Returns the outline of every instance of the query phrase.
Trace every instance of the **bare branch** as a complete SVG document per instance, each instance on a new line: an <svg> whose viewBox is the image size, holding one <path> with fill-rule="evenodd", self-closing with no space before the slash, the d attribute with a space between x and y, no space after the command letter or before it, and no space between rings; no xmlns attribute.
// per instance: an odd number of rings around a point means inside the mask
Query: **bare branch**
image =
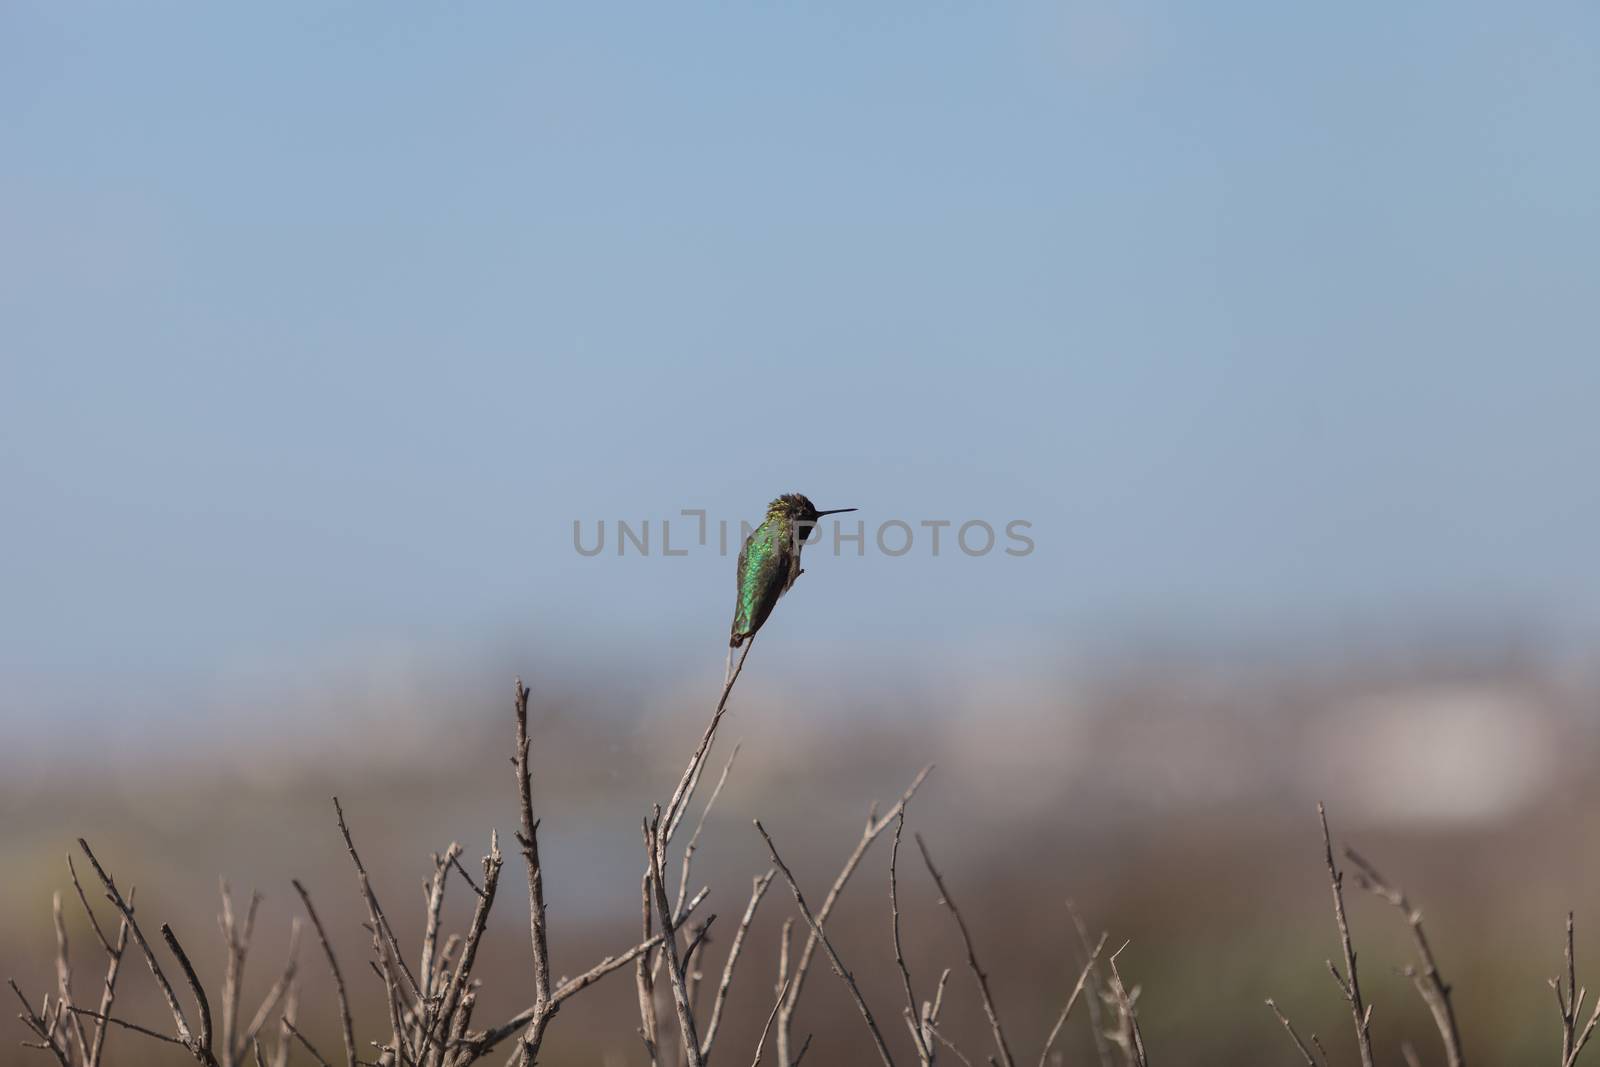
<svg viewBox="0 0 1600 1067"><path fill-rule="evenodd" d="M952 972L951 968L944 968L940 975L932 1001L923 1001L919 1020L923 1046L928 1052L930 1066L936 1059L932 1029L939 1021L948 981Z"/></svg>
<svg viewBox="0 0 1600 1067"><path fill-rule="evenodd" d="M1324 804L1319 802L1317 806L1322 832L1326 863L1330 878L1336 919L1345 965L1345 974L1341 975L1333 963L1328 961L1328 967L1351 1009L1357 1038L1358 1049L1363 1067L1374 1067L1370 1036L1370 1009L1364 1005L1360 988L1355 951L1349 929L1342 890L1343 874L1336 866Z"/></svg>
<svg viewBox="0 0 1600 1067"><path fill-rule="evenodd" d="M707 819L723 789L740 750L740 746L736 744L725 765L714 788L701 813L694 831L685 848L680 867L679 883L674 911L675 915L682 912L686 901L691 874L692 860Z"/></svg>
<svg viewBox="0 0 1600 1067"><path fill-rule="evenodd" d="M297 878L292 884L300 896L323 949L331 971L336 990L343 1036L347 1057L347 1067L358 1067L353 1030L353 1025L345 983L334 952L322 923L303 884Z"/></svg>
<svg viewBox="0 0 1600 1067"><path fill-rule="evenodd" d="M45 1016L49 1016L48 995L40 1012L36 1013L15 981L8 978L8 983L25 1010L16 1016L41 1038L41 1043L36 1046L53 1054L62 1067L70 1067L67 1051L57 1044L53 1032L53 1026L46 1021Z"/></svg>
<svg viewBox="0 0 1600 1067"><path fill-rule="evenodd" d="M662 863L664 850L658 839L664 830L662 811L657 806L653 818L644 825L644 840L652 867L650 883L654 898L656 918L663 930L661 945L668 967L668 975L679 1025L686 1064L690 1067L702 1067L703 1059L700 1050L700 1043L684 980L684 967L678 950L670 906L665 890Z"/></svg>
<svg viewBox="0 0 1600 1067"><path fill-rule="evenodd" d="M1600 1019L1600 997L1596 1002L1589 1018L1581 1032L1577 1030L1577 1023L1587 991L1577 987L1574 945L1574 914L1568 912L1565 934L1566 994L1564 998L1560 977L1548 981L1554 990L1562 1022L1562 1067L1572 1067L1589 1041Z"/></svg>
<svg viewBox="0 0 1600 1067"><path fill-rule="evenodd" d="M301 927L297 918L291 923L286 964L283 970L262 1001L255 1014L230 1052L230 1056L236 1061L243 1053L244 1048L254 1042L258 1034L270 1019L279 1004L292 987L298 970L297 955Z"/></svg>
<svg viewBox="0 0 1600 1067"><path fill-rule="evenodd" d="M780 1062L788 1059L793 1016L816 950L821 929L825 926L842 892L870 846L887 828L894 824L933 768L931 764L922 768L896 803L879 819L874 812L868 820L861 836L825 897L817 914L817 926L809 932L792 971L785 969L783 975L792 975L788 994L777 1018L775 1040Z"/></svg>
<svg viewBox="0 0 1600 1067"><path fill-rule="evenodd" d="M115 990L129 935L129 923L125 917L120 922L115 945L108 947L107 969L103 982L99 1013L100 1017L108 1017L115 1000ZM101 1018L96 1023L94 1035L86 1062L84 1067L99 1067L107 1034L107 1023ZM130 886L129 895L130 908L134 895L134 890ZM73 884L77 885L75 871ZM83 893L79 887L80 899Z"/></svg>
<svg viewBox="0 0 1600 1067"><path fill-rule="evenodd" d="M498 834L491 831L489 852L482 861L484 883L458 960L436 1010L431 1004L425 1011L421 1040L425 1054L436 1030L448 1041L451 1029L465 1030L465 1019L455 1017L471 1010L465 999L471 995L468 986L471 971L487 926L488 917L495 899L503 858L498 846ZM443 1067L444 1049L439 1049L430 1060L438 1067Z"/></svg>
<svg viewBox="0 0 1600 1067"><path fill-rule="evenodd" d="M92 928L105 951L109 954L113 953L112 946L107 939L87 899L86 895L78 878L70 852L66 857L72 883Z"/></svg>
<svg viewBox="0 0 1600 1067"><path fill-rule="evenodd" d="M1347 846L1344 855L1357 867L1360 885L1401 910L1411 931L1423 968L1419 975L1414 968L1408 968L1408 973L1432 1014L1443 1043L1448 1067L1461 1067L1464 1063L1458 1027L1450 997L1450 988L1443 980L1423 928L1421 911L1413 908L1403 892L1387 883L1370 864Z"/></svg>
<svg viewBox="0 0 1600 1067"><path fill-rule="evenodd" d="M545 1027L557 1007L551 1000L551 979L546 928L546 912L543 891L543 872L539 856L537 836L538 826L532 811L531 778L528 762L529 740L527 726L529 692L519 678L515 685L516 738L514 751L521 826L518 839L526 867L530 910L530 934L534 964L535 1014L523 1039L526 1061L531 1064L536 1060Z"/></svg>
<svg viewBox="0 0 1600 1067"><path fill-rule="evenodd" d="M81 1008L68 1009L77 1014L94 1018L103 1023L107 1023L121 1027L164 1042L187 1047L184 1042L173 1037L144 1027L131 1022Z"/></svg>
<svg viewBox="0 0 1600 1067"><path fill-rule="evenodd" d="M1597 1000L1593 1011L1583 1029L1575 1038L1571 1053L1564 1062L1563 1067L1570 1067L1574 1064L1592 1036L1597 1026L1600 1022L1600 1000Z"/></svg>
<svg viewBox="0 0 1600 1067"><path fill-rule="evenodd" d="M963 939L969 966L976 978L984 1008L1004 1067L1014 1067L1014 1061L989 986L988 977L978 961L970 934L963 917L948 891L940 873L934 865L924 840L920 834L914 835L927 868L937 887L944 903L954 918Z"/></svg>
<svg viewBox="0 0 1600 1067"><path fill-rule="evenodd" d="M775 870L769 869L766 873L753 879L751 897L732 941L722 974L718 989L713 1001L712 1011L702 1043L702 1056L708 1059L717 1032L724 1007L732 983L735 967L740 956L745 939L757 908L776 874Z"/></svg>
<svg viewBox="0 0 1600 1067"><path fill-rule="evenodd" d="M903 808L896 816L895 830L892 841L889 868L889 896L891 915L891 933L895 960L900 973L907 1002L906 1020L919 1061L925 1065L931 1063L932 1057L924 1036L917 1024L917 1003L910 972L905 960L901 938L897 886L897 858L904 826L904 813Z"/></svg>
<svg viewBox="0 0 1600 1067"><path fill-rule="evenodd" d="M440 926L440 919L448 873L461 851L461 846L453 841L443 855L435 857L435 871L429 883L426 899L426 922L419 965L420 987L420 998L425 1004L433 994L433 984Z"/></svg>
<svg viewBox="0 0 1600 1067"><path fill-rule="evenodd" d="M291 1046L289 1026L295 1023L298 1017L299 989L298 981L290 984L284 999L283 1012L279 1020L279 1032L271 1067L288 1067L289 1051ZM259 1041L255 1041L256 1046L259 1047Z"/></svg>
<svg viewBox="0 0 1600 1067"><path fill-rule="evenodd" d="M658 1022L655 1009L654 980L649 953L645 952L637 958L635 973L641 1021L640 1036L644 1044L652 1067L657 1067L659 1060L658 1035ZM654 908L652 890L654 865L653 859L641 880L642 920L642 932L647 946L659 943L659 936L652 936Z"/></svg>
<svg viewBox="0 0 1600 1067"><path fill-rule="evenodd" d="M1082 993L1106 941L1106 935L1102 934L1083 967L1073 988L1061 1012L1047 1037L1039 1062L1039 1067L1046 1067L1047 1059L1077 1000Z"/></svg>
<svg viewBox="0 0 1600 1067"><path fill-rule="evenodd" d="M1309 1067L1318 1067L1317 1061L1297 1033L1288 1017L1281 1012L1272 998L1266 998L1265 1003L1284 1028Z"/></svg>
<svg viewBox="0 0 1600 1067"><path fill-rule="evenodd" d="M779 1009L787 989L787 982L780 986L772 1008L760 1033L754 1054L751 1067L760 1067L761 1058L766 1038ZM767 878L770 882L771 874Z"/></svg>
<svg viewBox="0 0 1600 1067"><path fill-rule="evenodd" d="M476 895L483 896L484 892L472 878L460 861L458 852L450 857L450 861L462 878L473 891Z"/></svg>
<svg viewBox="0 0 1600 1067"><path fill-rule="evenodd" d="M198 1007L200 1028L197 1040L200 1049L209 1053L211 1049L212 1021L209 1003L203 988L186 954L169 924L163 923L160 930L170 950L178 961L182 969Z"/></svg>
<svg viewBox="0 0 1600 1067"><path fill-rule="evenodd" d="M52 915L57 945L58 1011L66 1008L71 1037L76 1039L80 1057L86 1057L89 1047L88 1041L80 1017L70 1011L74 1004L68 939L62 909L60 892L55 892L52 897Z"/></svg>
<svg viewBox="0 0 1600 1067"><path fill-rule="evenodd" d="M282 1023L283 1027L298 1040L322 1067L331 1067L327 1060L319 1053L315 1047L288 1019L284 1019Z"/></svg>
<svg viewBox="0 0 1600 1067"><path fill-rule="evenodd" d="M1575 1045L1574 1026L1577 1014L1581 1009L1581 996L1577 991L1574 942L1574 914L1569 910L1566 922L1565 956L1568 984L1570 1013L1564 1029L1563 1054L1563 1065L1572 1058Z"/></svg>
<svg viewBox="0 0 1600 1067"><path fill-rule="evenodd" d="M176 995L135 918L131 906L117 889L112 879L105 871L83 838L78 838L79 846L90 862L106 891L107 898L122 915L129 927L145 958L147 965L156 981L173 1015L179 1042L193 1048L193 1036Z"/></svg>
<svg viewBox="0 0 1600 1067"><path fill-rule="evenodd" d="M588 971L563 983L552 996L556 1002L562 1002L591 985L608 974L642 958L660 943L660 936L656 935L615 957L606 957ZM528 1025L535 1015L535 1008L529 1007L508 1021L481 1034L465 1038L455 1043L470 1050L473 1058L483 1055L507 1037ZM692 914L705 899L707 892L703 889L687 905L685 914Z"/></svg>
<svg viewBox="0 0 1600 1067"><path fill-rule="evenodd" d="M669 832L657 843L657 848L664 852L679 821L681 809L689 803L703 763L714 741L716 732L726 712L729 698L754 643L754 634L745 643L735 666L728 675L712 717L665 810L664 823ZM664 854L660 862L664 867Z"/></svg>
<svg viewBox="0 0 1600 1067"><path fill-rule="evenodd" d="M953 1053L968 1067L973 1067L972 1062L961 1049L933 1025L929 1023L925 1027L936 1039Z"/></svg>
<svg viewBox="0 0 1600 1067"><path fill-rule="evenodd" d="M657 934L649 940L634 946L618 956L609 956L584 973L563 983L552 996L556 1002L564 1001L609 974L635 961L661 942ZM462 1039L454 1043L473 1049L475 1056L482 1055L507 1037L526 1026L533 1019L534 1009L530 1007L505 1023L474 1037Z"/></svg>
<svg viewBox="0 0 1600 1067"><path fill-rule="evenodd" d="M893 1060L879 1028L854 979L823 932L819 920L812 914L794 877L778 853L770 836L757 819L754 824L766 843L775 865L782 873L790 887L799 909L816 939L820 941L836 973L849 989L871 1033L880 1056L886 1067L893 1067Z"/></svg>
<svg viewBox="0 0 1600 1067"><path fill-rule="evenodd" d="M362 897L368 905L375 938L382 944L387 943L388 954L407 981L414 996L421 1000L420 987L404 961L403 955L388 920L372 888L368 874L356 850L338 798L334 796L333 801L336 811L337 823L349 854L356 868Z"/></svg>
<svg viewBox="0 0 1600 1067"><path fill-rule="evenodd" d="M1129 943L1125 942L1116 952L1111 955L1108 962L1111 974L1111 988L1123 1017L1129 1041L1128 1052L1134 1067L1148 1067L1148 1061L1137 1022L1137 1016L1134 1004L1134 995L1130 995L1123 982L1117 967L1117 959Z"/></svg>
<svg viewBox="0 0 1600 1067"><path fill-rule="evenodd" d="M1090 967L1087 987L1089 994L1085 1001L1093 1040L1101 1067L1113 1067L1112 1053L1102 1022L1101 1008L1102 1000L1101 977L1099 965L1092 959L1091 946L1087 927L1073 900L1069 898L1064 902L1077 935L1082 951Z"/></svg>

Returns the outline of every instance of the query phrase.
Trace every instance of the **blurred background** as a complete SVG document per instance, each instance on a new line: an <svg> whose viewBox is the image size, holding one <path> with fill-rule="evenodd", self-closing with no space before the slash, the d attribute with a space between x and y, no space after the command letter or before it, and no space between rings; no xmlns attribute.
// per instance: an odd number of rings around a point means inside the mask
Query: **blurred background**
<svg viewBox="0 0 1600 1067"><path fill-rule="evenodd" d="M910 810L967 914L1022 1059L1031 1061L1079 966L1065 897L1121 944L1154 1063L1289 1064L1297 1055L1260 1001L1269 994L1339 1058L1354 1054L1347 1015L1322 963L1337 952L1314 804L1327 800L1335 829L1422 902L1475 1060L1508 1064L1558 1055L1551 993L1566 910L1577 910L1580 976L1600 952L1600 782L1600 500L1598 140L1600 15L1589 4L1187 5L1102 0L994 5L63 5L22 1L0 11L0 969L37 995L54 982L49 902L80 833L216 976L216 876L266 894L251 990L270 982L303 878L354 972L367 935L328 799L336 792L404 936L421 929L415 888L453 838L474 858L516 822L509 752L512 677L530 684L556 969L571 974L637 940L640 815L670 790L717 695L732 597L732 557L692 543L690 508L738 528L781 491L861 509L866 551L816 549L751 656L718 752L743 746L698 858L727 937L766 855L748 820L760 816L818 897L853 846L871 801L895 798L924 762L938 765ZM1392 908L1351 897L1381 1060L1407 1038L1438 1063ZM546 1063L641 1063L632 981L620 974L571 1004L553 1025ZM836 914L850 963L891 1018L896 1006L881 840ZM514 852L484 968L482 1022L532 995ZM818 965L796 1023L820 1064L871 1063L870 1047L835 978ZM777 925L793 908L777 886L758 917L724 1057L747 1056L770 1001ZM924 990L962 955L925 871L901 864L908 953ZM988 521L1003 539L987 556L932 548L925 521ZM952 976L948 1028L977 1053L986 1033L970 975ZM305 949L307 1031L337 1047L320 966ZM150 977L133 967L117 1004L147 1023L161 1020ZM182 1063L164 1048L115 1034L113 1063ZM913 526L912 551L886 555L871 534L891 519ZM378 1037L379 986L355 980L363 1037ZM617 522L652 525L651 552L616 554ZM1081 1015L1063 1040L1070 1064L1093 1057ZM1029 522L1031 554L1003 553L1011 521Z"/></svg>

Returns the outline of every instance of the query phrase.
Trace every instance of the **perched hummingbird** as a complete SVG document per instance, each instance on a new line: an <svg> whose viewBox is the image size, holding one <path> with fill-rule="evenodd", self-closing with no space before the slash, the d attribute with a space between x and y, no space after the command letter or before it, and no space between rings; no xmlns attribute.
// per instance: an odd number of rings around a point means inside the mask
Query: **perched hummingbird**
<svg viewBox="0 0 1600 1067"><path fill-rule="evenodd" d="M736 606L731 631L730 648L738 648L758 631L767 619L779 598L793 585L802 572L800 565L800 549L821 516L858 510L847 508L819 511L805 495L786 494L770 502L764 521L745 540L738 558Z"/></svg>

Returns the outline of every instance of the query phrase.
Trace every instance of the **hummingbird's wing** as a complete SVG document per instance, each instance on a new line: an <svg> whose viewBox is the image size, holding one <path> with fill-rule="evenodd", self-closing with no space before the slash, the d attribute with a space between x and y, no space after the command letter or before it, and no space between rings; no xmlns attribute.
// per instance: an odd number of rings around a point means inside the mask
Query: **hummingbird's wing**
<svg viewBox="0 0 1600 1067"><path fill-rule="evenodd" d="M766 620L778 599L792 582L791 571L795 569L788 546L772 522L764 522L746 538L738 558L736 604L730 639L730 646L738 647L758 630Z"/></svg>

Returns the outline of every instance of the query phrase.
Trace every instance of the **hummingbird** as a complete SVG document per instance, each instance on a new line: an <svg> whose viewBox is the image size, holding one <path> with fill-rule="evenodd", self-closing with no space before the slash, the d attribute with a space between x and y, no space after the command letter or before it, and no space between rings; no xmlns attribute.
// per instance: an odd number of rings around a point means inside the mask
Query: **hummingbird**
<svg viewBox="0 0 1600 1067"><path fill-rule="evenodd" d="M792 587L802 572L800 565L801 547L822 515L857 511L854 507L819 511L805 495L792 493L780 496L769 504L764 521L745 539L738 558L736 606L731 629L730 648L736 648L755 635L767 619L779 598Z"/></svg>

